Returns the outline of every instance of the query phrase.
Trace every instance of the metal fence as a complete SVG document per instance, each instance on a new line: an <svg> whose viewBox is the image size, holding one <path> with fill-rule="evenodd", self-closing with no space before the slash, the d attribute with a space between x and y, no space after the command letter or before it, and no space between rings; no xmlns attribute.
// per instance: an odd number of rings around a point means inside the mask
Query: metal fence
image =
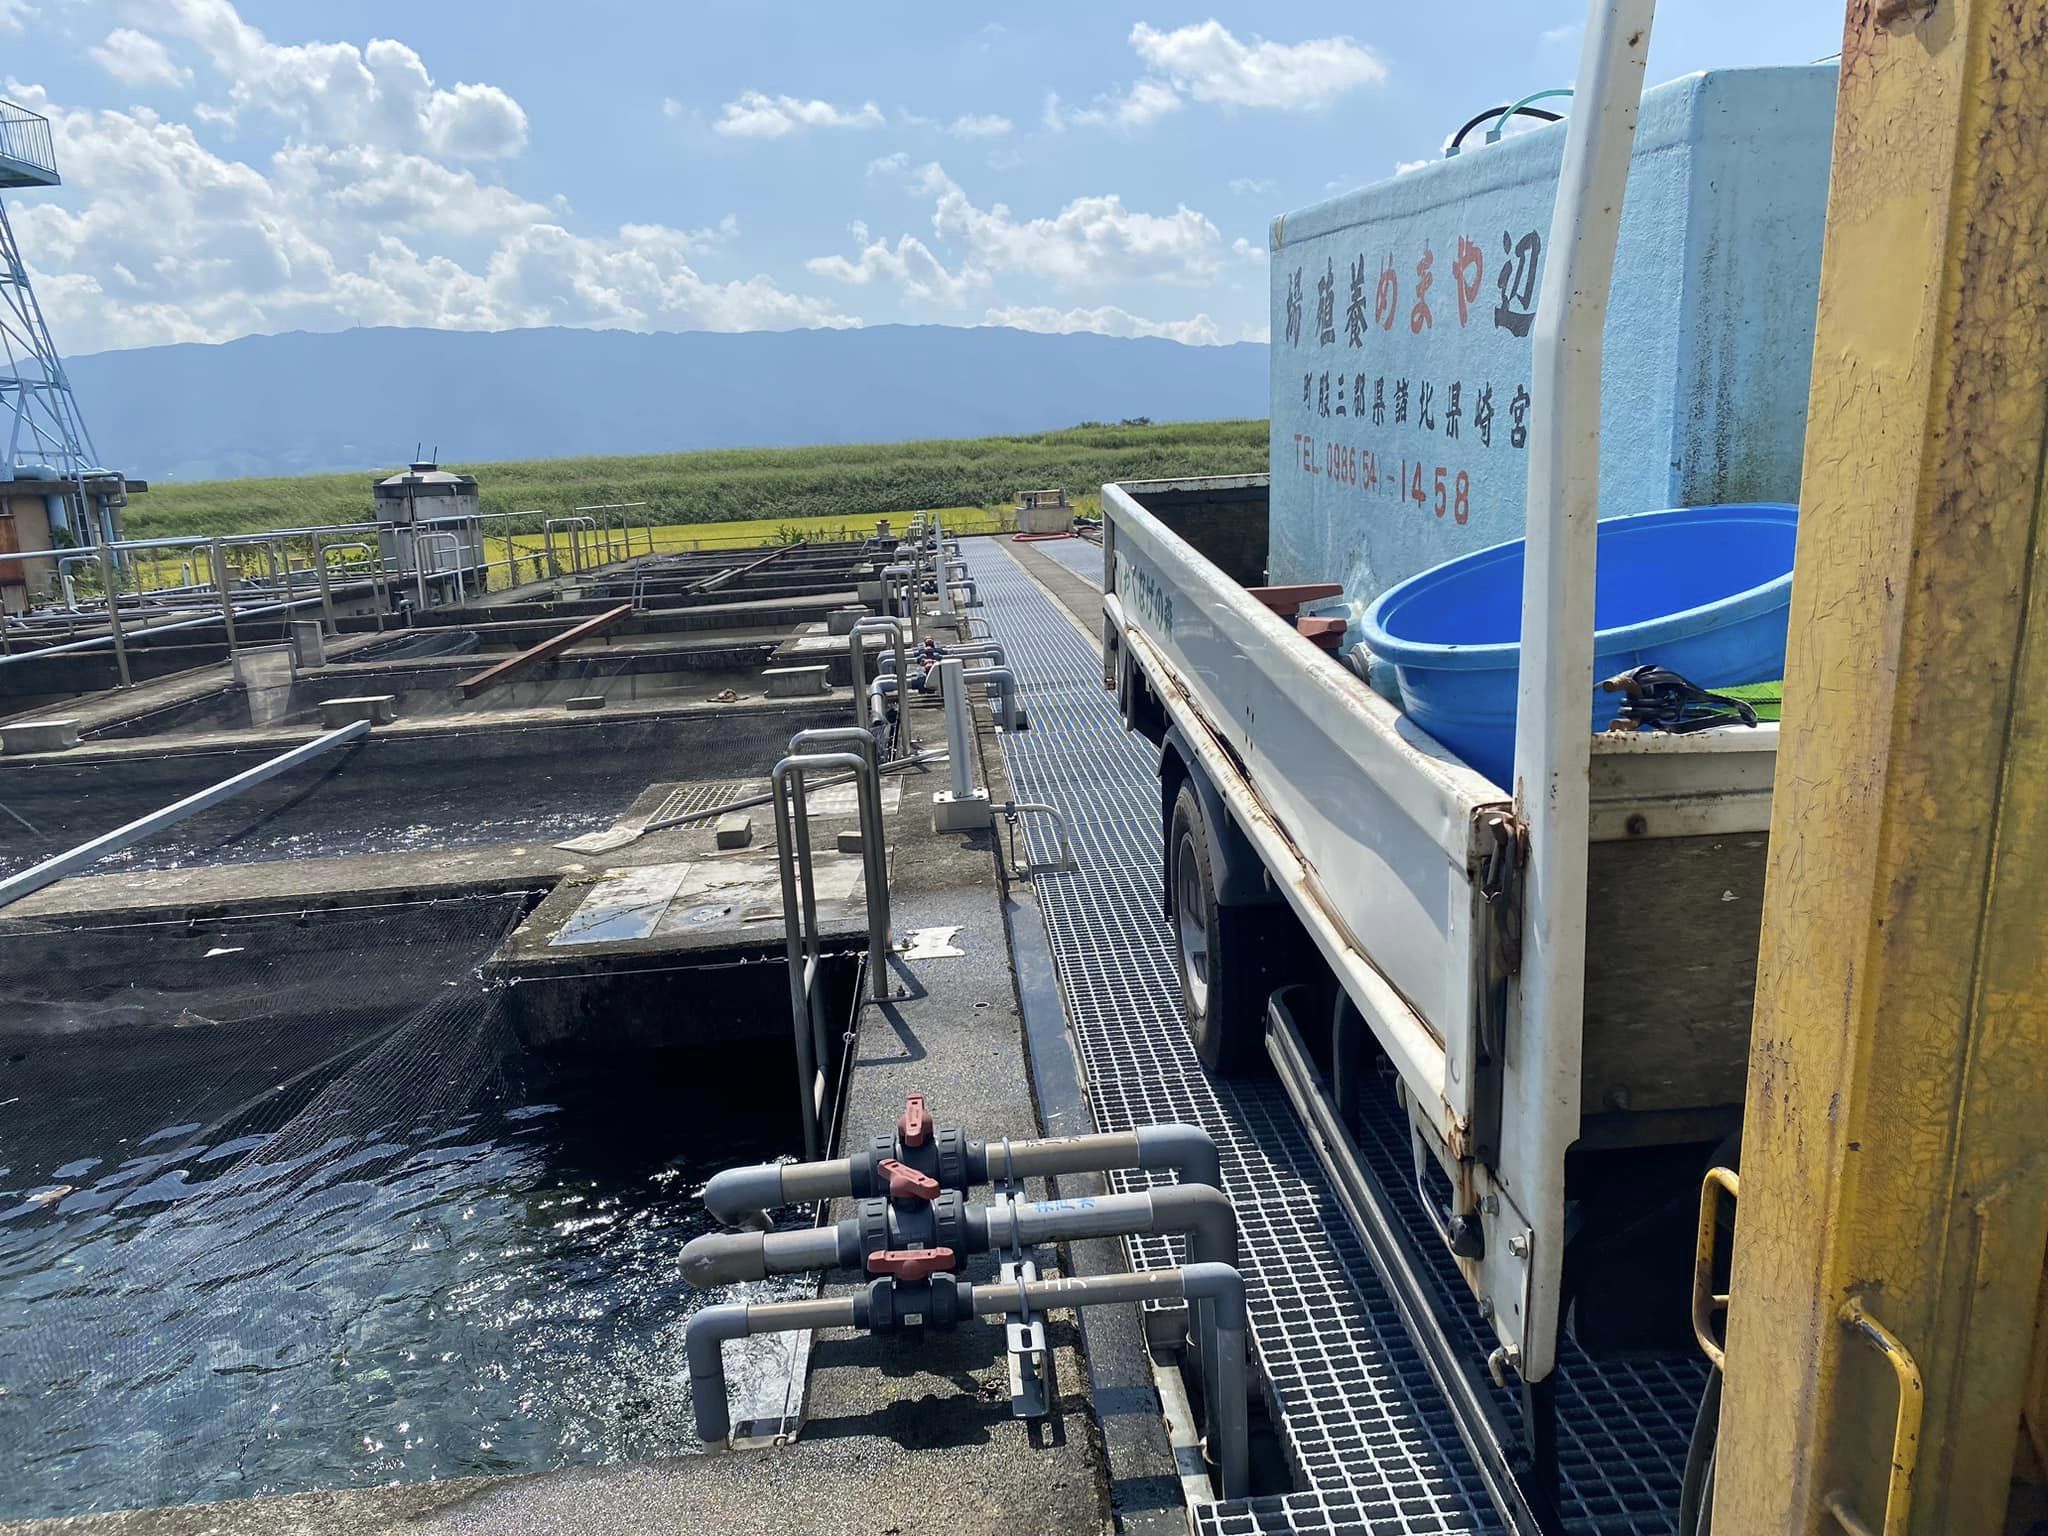
<svg viewBox="0 0 2048 1536"><path fill-rule="evenodd" d="M41 171L54 175L56 171L53 136L47 119L12 102L0 100L0 157L23 163Z"/></svg>

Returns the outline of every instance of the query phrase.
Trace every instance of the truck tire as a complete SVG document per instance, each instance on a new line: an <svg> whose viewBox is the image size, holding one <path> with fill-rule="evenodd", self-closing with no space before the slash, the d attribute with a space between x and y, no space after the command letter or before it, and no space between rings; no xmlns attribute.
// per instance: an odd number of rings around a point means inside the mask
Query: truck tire
<svg viewBox="0 0 2048 1536"><path fill-rule="evenodd" d="M1199 1059L1219 1077L1243 1074L1263 1058L1264 1009L1274 981L1262 957L1262 930L1271 926L1269 909L1219 905L1205 822L1194 786L1183 782L1174 803L1167 842L1168 888L1172 894L1174 952L1186 1027Z"/></svg>

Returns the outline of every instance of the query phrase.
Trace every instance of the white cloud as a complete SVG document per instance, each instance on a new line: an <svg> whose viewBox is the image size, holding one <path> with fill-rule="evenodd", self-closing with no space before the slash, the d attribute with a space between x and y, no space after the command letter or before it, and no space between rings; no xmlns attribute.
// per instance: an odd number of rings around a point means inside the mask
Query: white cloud
<svg viewBox="0 0 2048 1536"><path fill-rule="evenodd" d="M1540 33L1540 42L1547 47L1554 47L1577 41L1581 34L1583 22L1571 22L1546 29Z"/></svg>
<svg viewBox="0 0 2048 1536"><path fill-rule="evenodd" d="M1098 95L1088 107L1068 108L1056 94L1047 93L1042 112L1042 124L1054 133L1082 125L1139 129L1178 110L1186 100L1258 109L1315 110L1362 85L1383 83L1387 68L1368 48L1342 35L1285 45L1254 37L1247 43L1213 19L1164 32L1141 21L1132 28L1128 41L1151 72L1119 92ZM1261 185L1246 177L1232 183L1233 190L1248 190Z"/></svg>
<svg viewBox="0 0 2048 1536"><path fill-rule="evenodd" d="M1397 161L1394 169L1397 176L1407 175L1436 163L1438 157L1426 157L1420 159Z"/></svg>
<svg viewBox="0 0 2048 1536"><path fill-rule="evenodd" d="M159 39L123 26L110 32L105 39L88 50L89 56L119 82L133 86L151 85L178 88L189 84L192 78L191 70L176 63Z"/></svg>
<svg viewBox="0 0 2048 1536"><path fill-rule="evenodd" d="M956 118L947 130L956 138L980 138L1001 136L1011 132L1013 125L1007 117L990 114L967 114Z"/></svg>
<svg viewBox="0 0 2048 1536"><path fill-rule="evenodd" d="M22 31L27 20L37 15L37 8L25 0L0 0L0 35L16 34Z"/></svg>
<svg viewBox="0 0 2048 1536"><path fill-rule="evenodd" d="M49 116L67 155L67 199L23 201L10 211L58 344L71 353L175 341L220 341L251 333L386 324L488 329L546 324L725 330L858 323L828 302L787 291L762 275L720 282L696 266L707 253L727 250L739 231L733 215L703 229L627 223L607 232L576 232L564 226L565 214L432 156L368 139L292 139L260 165L228 158L201 145L190 127L142 110L86 112L53 105L38 87L8 80L7 93ZM422 123L410 136L462 149L464 130Z"/></svg>
<svg viewBox="0 0 2048 1536"><path fill-rule="evenodd" d="M662 100L660 109L663 116L670 119L680 118L687 110L684 104L676 98L665 96Z"/></svg>
<svg viewBox="0 0 2048 1536"><path fill-rule="evenodd" d="M464 158L498 158L519 154L526 142L527 118L516 100L496 86L462 83L449 90L436 85L417 52L394 39L373 39L362 49L350 43L277 44L241 18L231 0L162 0L146 9L158 28L196 45L228 83L234 106L264 110L293 125L302 136L315 141L353 143Z"/></svg>
<svg viewBox="0 0 2048 1536"><path fill-rule="evenodd" d="M918 188L937 197L931 224L936 234L965 252L970 263L985 270L1027 273L1065 287L1095 286L1128 279L1202 280L1214 275L1222 242L1218 229L1206 216L1183 205L1164 215L1128 210L1116 194L1076 197L1053 215L1018 221L1005 204L978 207L938 164L928 164L914 172Z"/></svg>
<svg viewBox="0 0 2048 1536"><path fill-rule="evenodd" d="M1128 91L1111 105L1112 118L1119 126L1132 127L1143 126L1180 108L1180 98L1167 86L1158 81L1146 79L1134 83Z"/></svg>
<svg viewBox="0 0 2048 1536"><path fill-rule="evenodd" d="M875 239L864 222L851 227L858 254L817 256L806 263L811 272L859 287L890 283L912 300L958 309L976 291L1007 275L1071 290L1129 281L1202 282L1215 276L1225 249L1217 226L1200 213L1180 205L1171 215L1129 210L1115 194L1075 198L1051 215L1020 219L1001 203L979 207L937 162L913 166L901 153L870 163L870 173L900 177L908 189L935 198L931 224L937 247L914 235Z"/></svg>
<svg viewBox="0 0 2048 1536"><path fill-rule="evenodd" d="M984 324L1055 334L1090 332L1123 337L1162 337L1190 345L1220 345L1222 339L1216 324L1205 312L1183 321L1153 322L1114 306L1062 310L1053 306L1009 306L987 309Z"/></svg>
<svg viewBox="0 0 2048 1536"><path fill-rule="evenodd" d="M1214 19L1164 32L1140 21L1129 34L1129 42L1148 66L1198 101L1257 108L1308 110L1322 107L1356 87L1381 83L1388 77L1385 65L1369 50L1348 37L1330 37L1283 45L1255 37L1247 44Z"/></svg>
<svg viewBox="0 0 2048 1536"><path fill-rule="evenodd" d="M1267 245L1255 243L1243 237L1239 237L1232 242L1232 252L1241 259L1256 263L1266 262L1269 258L1269 251Z"/></svg>
<svg viewBox="0 0 2048 1536"><path fill-rule="evenodd" d="M1229 190L1240 195L1261 195L1270 193L1276 189L1276 182L1269 178L1238 177L1231 180L1228 184Z"/></svg>
<svg viewBox="0 0 2048 1536"><path fill-rule="evenodd" d="M869 128L883 125L884 117L879 107L871 101L849 111L822 100L803 100L787 96L769 96L757 90L746 90L737 98L724 104L713 129L723 136L767 139L780 138L807 128Z"/></svg>
<svg viewBox="0 0 2048 1536"><path fill-rule="evenodd" d="M1128 129L1142 127L1179 109L1182 104L1180 96L1164 81L1148 78L1138 80L1122 93L1098 96L1091 105L1081 108L1066 108L1056 94L1047 94L1041 120L1046 127L1057 133L1070 126L1111 126Z"/></svg>
<svg viewBox="0 0 2048 1536"><path fill-rule="evenodd" d="M814 273L863 288L879 280L896 283L909 298L952 308L963 306L969 291L988 282L987 273L969 270L951 274L923 242L908 234L899 237L893 248L884 239L866 243L854 260L837 255L812 258L805 265ZM856 242L867 242L866 225L854 225Z"/></svg>

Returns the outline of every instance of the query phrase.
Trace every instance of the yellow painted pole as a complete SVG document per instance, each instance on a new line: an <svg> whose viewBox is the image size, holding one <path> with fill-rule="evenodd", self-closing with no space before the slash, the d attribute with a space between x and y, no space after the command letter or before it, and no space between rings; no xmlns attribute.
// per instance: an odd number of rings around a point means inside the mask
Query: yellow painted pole
<svg viewBox="0 0 2048 1536"><path fill-rule="evenodd" d="M2048 523L2042 509L2048 414L2048 7L2031 0L1854 0L1848 12L1806 447L1801 524L1741 1170L1714 1525L1725 1536L1865 1530L1933 1536L1989 1536L2000 1529L2027 1390L2048 1220Z"/></svg>

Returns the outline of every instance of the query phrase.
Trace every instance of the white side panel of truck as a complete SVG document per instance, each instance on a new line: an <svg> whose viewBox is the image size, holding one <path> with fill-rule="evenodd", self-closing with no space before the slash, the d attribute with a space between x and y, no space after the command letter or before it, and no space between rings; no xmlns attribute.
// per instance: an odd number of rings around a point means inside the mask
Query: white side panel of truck
<svg viewBox="0 0 2048 1536"><path fill-rule="evenodd" d="M1479 941L1474 920L1479 817L1506 804L1502 791L1424 734L1142 509L1122 486L1104 488L1116 614L1124 616L1122 643L1148 651L1146 671L1163 695L1181 694L1196 736L1212 742L1231 787L1217 785L1255 845L1274 838L1306 876L1288 895L1324 948L1344 946L1332 962L1382 993L1373 1023L1407 1084L1446 1138L1461 1137L1472 1107L1471 1056Z"/></svg>

